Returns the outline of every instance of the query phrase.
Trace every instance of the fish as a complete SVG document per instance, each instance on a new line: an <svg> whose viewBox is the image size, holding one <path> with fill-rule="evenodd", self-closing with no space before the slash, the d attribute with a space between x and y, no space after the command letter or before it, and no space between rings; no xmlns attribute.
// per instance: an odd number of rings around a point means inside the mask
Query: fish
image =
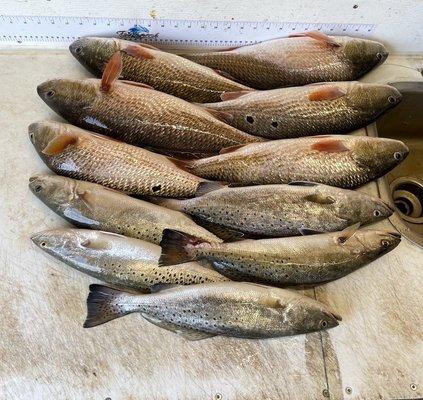
<svg viewBox="0 0 423 400"><path fill-rule="evenodd" d="M137 239L127 237L113 233L95 230L77 229L66 229L50 230L34 234L31 239L41 250L79 271L109 284L119 287L139 291L148 291L150 287L156 284L175 284L186 285L229 280L212 269L206 268L195 262L191 262L174 266L158 267L158 261L162 250L158 245Z"/></svg>
<svg viewBox="0 0 423 400"><path fill-rule="evenodd" d="M90 285L90 291L87 301L87 317L83 327L90 328L134 312L139 313L150 322L160 327L171 331L188 340L200 340L219 335L243 338L259 339L301 334L323 330L338 326L341 316L333 311L326 305L295 291L264 286L250 283L230 282L215 282L198 285L167 287L160 286L155 294L136 294L124 292L101 285Z"/></svg>
<svg viewBox="0 0 423 400"><path fill-rule="evenodd" d="M44 82L37 87L37 91L42 100L56 112L72 124L131 144L152 149L166 154L170 153L203 154L217 154L223 147L265 140L240 131L228 125L217 118L220 113L207 110L178 98L155 90L140 83L124 81L117 81L122 64L118 51L117 58L113 56L103 73L102 79L55 79Z"/></svg>
<svg viewBox="0 0 423 400"><path fill-rule="evenodd" d="M367 126L388 110L400 103L403 95L393 86L371 83L364 83L354 82L334 82L295 87L258 91L250 91L226 92L220 97L226 101L203 104L206 109L212 109L224 116L227 123L247 133L269 139L279 139L328 134L343 134Z"/></svg>
<svg viewBox="0 0 423 400"><path fill-rule="evenodd" d="M195 194L199 185L203 180L179 168L168 158L150 151L108 138L102 135L94 134L71 125L52 121L42 121L31 124L28 129L30 139L39 155L49 168L58 174L73 178L101 184L110 188L138 195L153 195L175 197L189 197Z"/></svg>
<svg viewBox="0 0 423 400"><path fill-rule="evenodd" d="M194 160L185 160L184 167L195 175L212 180L219 180L245 186L255 185L289 183L293 181L311 181L344 188L355 188L382 176L394 168L407 157L409 150L405 144L398 140L384 138L361 136L326 135L302 138L284 139L240 146L223 149L220 155Z"/></svg>
<svg viewBox="0 0 423 400"><path fill-rule="evenodd" d="M220 95L226 92L244 90L252 90L246 86L227 78L227 74L206 67L174 54L163 51L150 45L115 38L93 37L83 37L73 42L69 47L71 54L85 67L96 76L101 77L107 63L116 52L120 50L123 64L121 75L123 79L149 85L162 92L170 94L190 102L206 103L220 101Z"/></svg>
<svg viewBox="0 0 423 400"><path fill-rule="evenodd" d="M182 213L131 197L122 192L110 189L97 184L55 175L40 174L29 178L29 186L32 192L51 209L71 223L82 228L87 228L111 232L147 241L152 243L159 244L162 238L162 233L165 228L176 230L198 237L210 242L222 242L219 238L198 225L188 216Z"/></svg>
<svg viewBox="0 0 423 400"><path fill-rule="evenodd" d="M235 79L250 87L257 89L273 89L288 86L300 86L316 82L339 81L354 81L385 61L388 55L388 51L382 43L366 39L354 38L346 36L329 36L316 30L304 33L299 33L286 38L281 38L222 51L215 51L180 54L182 56L200 64L227 72Z"/></svg>
<svg viewBox="0 0 423 400"><path fill-rule="evenodd" d="M323 185L310 182L294 182L290 184L249 186L245 187L225 187L215 190L213 186L209 187L207 183L201 186L196 197L189 199L179 199L149 198L160 205L184 212L208 223L227 228L235 232L241 232L244 238L275 237L293 236L336 231L340 231L359 222L363 225L375 222L391 216L394 210L391 206L379 199L360 192Z"/></svg>
<svg viewBox="0 0 423 400"><path fill-rule="evenodd" d="M197 261L205 265L210 265L220 273L232 280L256 282L279 287L306 286L315 286L341 278L387 253L393 250L401 242L401 235L395 232L375 230L358 230L359 223L338 232L294 237L254 240L250 239L231 243L210 243L191 235L171 230L165 230L161 244L162 250L159 265L171 265L191 261Z"/></svg>

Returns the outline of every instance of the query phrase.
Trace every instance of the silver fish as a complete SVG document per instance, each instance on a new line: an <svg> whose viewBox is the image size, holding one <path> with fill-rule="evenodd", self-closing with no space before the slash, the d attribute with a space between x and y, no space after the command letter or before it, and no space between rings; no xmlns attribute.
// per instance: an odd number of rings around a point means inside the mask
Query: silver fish
<svg viewBox="0 0 423 400"><path fill-rule="evenodd" d="M308 236L255 240L245 240L233 243L209 243L190 235L170 230L165 230L161 244L162 252L159 265L171 265L194 260L207 265L211 264L213 268L231 279L236 280L258 282L280 287L293 286L312 286L332 281L348 274L394 249L400 243L401 237L398 233L393 232L370 230L358 230L357 224L339 232Z"/></svg>
<svg viewBox="0 0 423 400"><path fill-rule="evenodd" d="M91 285L87 301L88 315L83 327L92 327L137 311L150 322L159 326L177 333L189 340L197 340L219 335L247 338L268 338L306 333L335 327L342 318L327 306L297 292L247 283L221 282L171 288L157 293L142 295L127 293L100 285Z"/></svg>
<svg viewBox="0 0 423 400"><path fill-rule="evenodd" d="M158 265L161 249L158 245L112 233L93 230L75 229L56 229L35 234L31 238L34 243L44 251L79 271L110 284L120 287L144 291L156 284L179 284L184 285L229 280L212 269L205 268L194 262L161 268Z"/></svg>
<svg viewBox="0 0 423 400"><path fill-rule="evenodd" d="M176 230L190 234L211 242L220 242L220 239L195 223L191 218L180 212L175 211L128 196L121 192L115 191L94 183L80 181L57 175L38 175L30 178L29 186L33 193L49 207L62 217L76 226L112 232L140 239L159 244L162 237L162 233L165 228Z"/></svg>
<svg viewBox="0 0 423 400"><path fill-rule="evenodd" d="M359 192L306 182L299 182L289 185L270 185L232 188L224 188L207 192L207 184L203 185L196 198L180 200L174 199L151 199L158 204L187 213L211 224L215 224L242 233L248 237L273 237L290 236L311 233L317 233L339 231L358 222L365 224L375 222L388 217L393 214L393 209L381 200Z"/></svg>

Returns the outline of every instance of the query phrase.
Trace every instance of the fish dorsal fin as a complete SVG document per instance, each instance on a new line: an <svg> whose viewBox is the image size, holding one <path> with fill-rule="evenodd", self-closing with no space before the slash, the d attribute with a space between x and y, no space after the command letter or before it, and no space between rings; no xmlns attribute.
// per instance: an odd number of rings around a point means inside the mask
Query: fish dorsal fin
<svg viewBox="0 0 423 400"><path fill-rule="evenodd" d="M251 90L252 91L245 90L241 90L243 91L227 92L223 92L220 96L221 100L224 101L232 100L236 99L245 95L254 92Z"/></svg>
<svg viewBox="0 0 423 400"><path fill-rule="evenodd" d="M340 244L344 244L349 239L356 233L360 226L360 222L357 223L350 226L349 226L337 234L335 238L336 242Z"/></svg>
<svg viewBox="0 0 423 400"><path fill-rule="evenodd" d="M77 144L80 139L78 135L67 131L64 131L52 139L42 151L42 153L49 156L53 156L59 154L65 150L69 146Z"/></svg>
<svg viewBox="0 0 423 400"><path fill-rule="evenodd" d="M342 140L333 138L323 138L325 139L317 140L314 144L310 145L312 150L316 150L322 152L337 153L342 152L349 151L349 148L345 146Z"/></svg>
<svg viewBox="0 0 423 400"><path fill-rule="evenodd" d="M219 154L226 154L234 152L246 146L246 144L240 144L242 145L237 145L224 148L220 150Z"/></svg>
<svg viewBox="0 0 423 400"><path fill-rule="evenodd" d="M130 85L147 89L151 89L153 90L155 89L151 86L143 83L130 81L126 80L120 80L120 82L125 84Z"/></svg>
<svg viewBox="0 0 423 400"><path fill-rule="evenodd" d="M163 292L176 289L182 287L182 285L176 284L169 284L163 283L159 283L154 285L153 285L149 288L152 294L153 293Z"/></svg>
<svg viewBox="0 0 423 400"><path fill-rule="evenodd" d="M311 187L318 186L318 183L306 181L292 181L288 183L288 185L297 186L302 186Z"/></svg>
<svg viewBox="0 0 423 400"><path fill-rule="evenodd" d="M194 341L205 339L212 337L217 335L199 331L192 329L179 326L169 322L160 320L160 319L153 317L145 313L141 313L142 317L146 319L149 322L159 327L169 331L173 332L187 340Z"/></svg>
<svg viewBox="0 0 423 400"><path fill-rule="evenodd" d="M101 82L101 90L106 93L111 91L113 85L120 76L122 71L122 60L121 55L119 51L116 51L107 63L102 75Z"/></svg>
<svg viewBox="0 0 423 400"><path fill-rule="evenodd" d="M302 227L298 229L302 236L318 234L320 234L324 232L313 229Z"/></svg>
<svg viewBox="0 0 423 400"><path fill-rule="evenodd" d="M305 198L305 200L319 204L326 205L324 204L330 205L328 204L333 204L335 201L336 200L332 197L328 195L325 195L321 193L312 193L314 194L307 195Z"/></svg>
<svg viewBox="0 0 423 400"><path fill-rule="evenodd" d="M200 104L201 107L215 118L223 122L229 122L233 120L233 114L230 113L225 111L217 110L210 108L206 106L201 106Z"/></svg>
<svg viewBox="0 0 423 400"><path fill-rule="evenodd" d="M310 32L305 32L293 34L289 35L289 37L308 37L325 43L331 46L336 47L340 47L341 45L333 38L319 31L308 31Z"/></svg>
<svg viewBox="0 0 423 400"><path fill-rule="evenodd" d="M346 91L342 89L335 85L329 85L331 86L327 86L321 87L313 91L308 94L308 99L311 101L318 101L333 100L337 99L346 95Z"/></svg>
<svg viewBox="0 0 423 400"><path fill-rule="evenodd" d="M200 182L197 188L195 195L195 197L200 197L204 195L223 188L227 187L224 183L220 182L206 181L202 181L204 182Z"/></svg>
<svg viewBox="0 0 423 400"><path fill-rule="evenodd" d="M139 60L150 60L155 58L154 54L152 53L152 49L145 46L140 45L136 44L131 44L122 49L121 51Z"/></svg>

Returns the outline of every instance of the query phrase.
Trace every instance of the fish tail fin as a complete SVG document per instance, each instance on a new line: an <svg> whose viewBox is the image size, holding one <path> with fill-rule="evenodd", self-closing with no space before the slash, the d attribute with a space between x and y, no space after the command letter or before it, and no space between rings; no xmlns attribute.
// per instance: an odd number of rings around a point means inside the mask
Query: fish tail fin
<svg viewBox="0 0 423 400"><path fill-rule="evenodd" d="M93 284L89 286L90 292L87 299L87 317L84 323L84 328L88 328L93 327L123 316L135 311L133 307L126 301L131 294L105 286L97 284Z"/></svg>
<svg viewBox="0 0 423 400"><path fill-rule="evenodd" d="M202 243L208 243L200 239L191 235L170 229L165 229L163 232L160 244L162 251L159 261L159 266L163 266L179 264L195 260L196 258L195 246Z"/></svg>

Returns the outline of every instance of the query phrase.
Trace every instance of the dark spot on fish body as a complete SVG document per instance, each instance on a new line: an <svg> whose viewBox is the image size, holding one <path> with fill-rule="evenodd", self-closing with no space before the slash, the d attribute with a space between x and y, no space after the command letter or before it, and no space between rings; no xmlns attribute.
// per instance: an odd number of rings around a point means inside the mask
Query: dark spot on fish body
<svg viewBox="0 0 423 400"><path fill-rule="evenodd" d="M273 128L277 128L278 126L278 122L277 121L273 121L272 120L271 125Z"/></svg>
<svg viewBox="0 0 423 400"><path fill-rule="evenodd" d="M254 122L255 121L253 116L247 115L246 118L246 120L249 124L253 124Z"/></svg>

